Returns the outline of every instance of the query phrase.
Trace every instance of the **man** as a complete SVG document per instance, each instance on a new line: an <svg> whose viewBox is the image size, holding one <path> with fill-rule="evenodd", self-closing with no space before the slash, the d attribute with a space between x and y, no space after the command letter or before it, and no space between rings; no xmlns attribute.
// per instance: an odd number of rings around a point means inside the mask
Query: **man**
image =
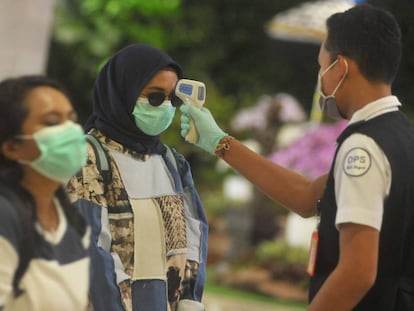
<svg viewBox="0 0 414 311"><path fill-rule="evenodd" d="M317 230L313 235L308 270L311 275L308 310L363 310L367 311L414 310L414 227L413 222L414 200L414 128L399 109L400 103L391 92L391 84L397 72L401 56L401 34L396 20L387 12L363 3L354 7L345 12L332 15L327 21L327 36L320 48L319 59L320 104L323 111L334 117L341 116L349 120L349 125L338 138L336 154L329 174L310 180L292 171L277 165L253 152L225 133L217 126L207 108L199 110L187 105L182 106L182 136L186 135L190 126L189 117L194 120L199 136L196 145L220 157L241 173L271 198L304 217L319 215L320 221ZM317 161L317 155L309 155L309 161Z"/></svg>

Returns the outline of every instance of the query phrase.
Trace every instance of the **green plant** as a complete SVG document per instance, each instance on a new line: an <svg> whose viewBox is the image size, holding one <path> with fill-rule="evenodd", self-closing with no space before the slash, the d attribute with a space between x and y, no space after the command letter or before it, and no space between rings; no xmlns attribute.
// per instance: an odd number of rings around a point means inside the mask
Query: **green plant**
<svg viewBox="0 0 414 311"><path fill-rule="evenodd" d="M305 287L308 282L308 277L305 271L307 261L308 251L301 247L290 246L285 240L281 239L276 239L278 240L262 242L255 250L255 256L260 265L271 271L272 277L274 279L291 281Z"/></svg>
<svg viewBox="0 0 414 311"><path fill-rule="evenodd" d="M308 252L304 248L292 246L288 244L284 239L278 239L274 241L267 241L262 243L257 247L256 252L256 258L262 263L266 262L270 260L276 260L283 263L290 264L306 264Z"/></svg>

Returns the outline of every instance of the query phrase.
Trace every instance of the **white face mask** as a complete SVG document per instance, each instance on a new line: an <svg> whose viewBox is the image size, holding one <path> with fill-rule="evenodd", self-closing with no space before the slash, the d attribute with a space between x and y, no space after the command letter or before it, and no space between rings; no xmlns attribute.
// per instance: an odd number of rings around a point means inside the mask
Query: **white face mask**
<svg viewBox="0 0 414 311"><path fill-rule="evenodd" d="M41 153L39 157L32 161L18 160L19 163L29 165L41 174L51 179L65 184L71 177L77 173L86 162L87 158L87 149L85 136L81 126L71 121L67 121L61 124L43 128L32 135L20 135L16 138L23 139L33 139L36 143Z"/></svg>
<svg viewBox="0 0 414 311"><path fill-rule="evenodd" d="M348 65L346 60L344 59L345 66L346 68L346 72L333 91L331 95L325 95L322 90L322 77L339 61L336 60L322 72L323 73L318 74L318 88L320 97L319 102L320 107L323 113L329 117L336 120L343 118L337 107L335 95L345 78L348 72Z"/></svg>
<svg viewBox="0 0 414 311"><path fill-rule="evenodd" d="M176 108L172 106L171 102L169 100L165 101L160 105L155 107L149 104L148 98L139 97L132 113L135 119L135 123L139 129L148 135L155 136L153 135L158 135L164 131L169 127L173 120L175 113Z"/></svg>

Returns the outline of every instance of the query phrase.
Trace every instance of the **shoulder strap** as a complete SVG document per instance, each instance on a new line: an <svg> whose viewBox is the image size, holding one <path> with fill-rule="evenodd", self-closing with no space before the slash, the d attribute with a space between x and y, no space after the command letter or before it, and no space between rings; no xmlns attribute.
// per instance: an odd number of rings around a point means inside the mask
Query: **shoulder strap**
<svg viewBox="0 0 414 311"><path fill-rule="evenodd" d="M173 148L168 147L170 146L165 145L165 146L167 149L166 155L167 157L174 166L181 178L182 172L182 167L181 167L179 159L177 157L177 151Z"/></svg>
<svg viewBox="0 0 414 311"><path fill-rule="evenodd" d="M109 184L112 179L112 172L111 170L107 152L104 148L99 140L94 136L90 134L86 134L86 138L92 147L94 151L96 159L97 167L103 179L105 184ZM167 157L181 176L182 172L182 168L181 167L180 162L177 157L175 149L165 145L167 150L166 155Z"/></svg>
<svg viewBox="0 0 414 311"><path fill-rule="evenodd" d="M112 173L109 161L107 152L104 148L99 140L94 136L90 134L86 134L86 138L92 147L94 151L98 170L102 177L105 185L109 184L111 182L112 178Z"/></svg>
<svg viewBox="0 0 414 311"><path fill-rule="evenodd" d="M24 202L8 187L0 184L0 194L6 198L16 209L20 218L22 227L22 240L21 244L18 249L19 255L19 263L13 278L13 288L15 297L19 296L21 292L18 287L19 282L21 278L24 274L32 257L33 257L34 229L31 219L28 219L28 216L24 214Z"/></svg>

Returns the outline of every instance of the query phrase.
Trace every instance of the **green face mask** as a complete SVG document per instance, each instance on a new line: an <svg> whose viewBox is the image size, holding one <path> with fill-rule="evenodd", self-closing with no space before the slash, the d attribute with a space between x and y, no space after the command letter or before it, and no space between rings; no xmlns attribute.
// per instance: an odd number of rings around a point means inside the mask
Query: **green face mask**
<svg viewBox="0 0 414 311"><path fill-rule="evenodd" d="M155 107L149 104L148 99L140 97L137 101L136 105L132 113L135 119L136 126L141 130L148 135L154 136L160 134L170 126L174 117L175 113L175 108L171 105L170 101L165 101L159 106Z"/></svg>
<svg viewBox="0 0 414 311"><path fill-rule="evenodd" d="M31 162L19 159L19 163L29 165L41 174L51 179L65 184L69 179L77 173L86 162L87 154L86 140L81 126L71 121L67 121L62 124L46 127L36 132L32 135L19 135L18 138L23 139L34 139L41 153L40 156Z"/></svg>

